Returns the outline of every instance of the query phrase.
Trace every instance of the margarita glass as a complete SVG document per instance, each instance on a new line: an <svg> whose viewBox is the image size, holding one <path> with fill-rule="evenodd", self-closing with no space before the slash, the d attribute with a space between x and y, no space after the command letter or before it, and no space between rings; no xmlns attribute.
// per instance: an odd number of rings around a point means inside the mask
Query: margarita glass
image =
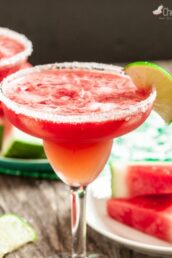
<svg viewBox="0 0 172 258"><path fill-rule="evenodd" d="M1 81L7 76L23 68L26 66L25 63L32 52L32 43L25 36L7 28L4 28L0 27L0 81ZM0 144L2 140L2 132L4 124L4 117L2 108L0 102Z"/></svg>
<svg viewBox="0 0 172 258"><path fill-rule="evenodd" d="M32 44L30 40L28 39L22 34L16 32L7 28L4 28L0 27L0 81L1 81L7 76L21 69L25 63L32 52ZM3 115L2 108L0 106L0 111L2 117Z"/></svg>
<svg viewBox="0 0 172 258"><path fill-rule="evenodd" d="M71 63L58 63L39 66L18 72L5 79L2 84L0 95L5 114L10 121L17 127L25 132L43 139L46 154L54 170L63 181L70 186L71 193L72 241L72 254L67 256L59 255L55 257L71 257L75 258L96 257L103 257L100 255L86 255L86 234L85 209L86 187L90 183L98 176L106 163L111 150L113 138L120 136L131 131L143 123L150 113L156 95L154 90L150 89L138 89L133 83L129 77L123 73L122 68L110 65L91 63L83 63L73 62Z"/></svg>
<svg viewBox="0 0 172 258"><path fill-rule="evenodd" d="M23 63L27 60L28 56L30 56L32 52L32 44L30 40L29 40L23 35L9 29L0 27L0 81L5 77L10 74L15 72L20 69Z"/></svg>

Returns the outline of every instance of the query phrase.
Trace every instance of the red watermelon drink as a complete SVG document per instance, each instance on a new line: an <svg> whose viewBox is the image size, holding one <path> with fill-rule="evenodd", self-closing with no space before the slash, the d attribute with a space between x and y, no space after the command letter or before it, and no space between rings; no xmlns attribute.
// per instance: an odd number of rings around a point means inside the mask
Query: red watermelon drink
<svg viewBox="0 0 172 258"><path fill-rule="evenodd" d="M23 35L9 29L0 27L0 81L1 81L7 76L21 69L27 60L27 58L31 55L32 51L32 43ZM3 113L0 105L0 116L3 117Z"/></svg>
<svg viewBox="0 0 172 258"><path fill-rule="evenodd" d="M92 63L80 63L74 62L39 66L22 71L10 76L3 81L1 92L1 98L6 116L14 125L25 132L44 139L44 145L47 156L55 171L63 181L71 186L72 204L72 220L73 246L72 257L86 257L85 240L85 196L86 186L96 178L103 168L110 154L113 138L125 134L139 126L148 116L151 110L155 96L155 92L150 89L138 89L133 83L130 78L123 73L121 68L115 66Z"/></svg>
<svg viewBox="0 0 172 258"><path fill-rule="evenodd" d="M15 72L20 69L23 69L27 60L28 56L30 56L32 52L32 43L23 35L9 29L0 27L0 81L1 81L7 76L10 74ZM0 102L0 146L1 146L4 124L4 117L2 108Z"/></svg>
<svg viewBox="0 0 172 258"><path fill-rule="evenodd" d="M32 44L25 36L14 31L10 30L6 28L1 28L0 26L0 81L8 75L15 72L20 69L20 68L27 60L28 56L30 56L32 52Z"/></svg>

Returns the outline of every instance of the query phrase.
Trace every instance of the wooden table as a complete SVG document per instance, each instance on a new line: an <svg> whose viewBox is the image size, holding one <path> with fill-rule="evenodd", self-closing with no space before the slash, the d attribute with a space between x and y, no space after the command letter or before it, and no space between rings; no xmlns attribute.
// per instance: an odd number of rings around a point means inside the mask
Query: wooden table
<svg viewBox="0 0 172 258"><path fill-rule="evenodd" d="M37 232L39 238L36 244L29 244L12 254L7 255L8 258L46 258L53 255L58 251L66 250L70 251L71 234L70 233L70 206L67 186L60 182L56 181L37 180L33 179L0 175L0 213L9 212L15 213L27 219L33 226ZM99 234L90 228L88 227L87 247L89 251L93 250L105 254L110 258L153 258L150 256L138 253L118 244ZM162 65L172 72L172 61L167 62L161 62Z"/></svg>
<svg viewBox="0 0 172 258"><path fill-rule="evenodd" d="M71 239L70 228L70 206L68 188L62 182L54 181L38 180L25 178L1 175L0 178L0 213L9 212L15 213L25 218L31 223L38 234L38 240L36 244L29 244L11 254L7 255L8 258L46 258L53 255L58 251L62 250L66 250L70 251L70 243ZM152 258L149 256L137 253L123 246L119 245L105 237L99 234L90 228L88 226L88 235L87 239L88 247L87 247L89 251L95 251L106 254L110 258Z"/></svg>

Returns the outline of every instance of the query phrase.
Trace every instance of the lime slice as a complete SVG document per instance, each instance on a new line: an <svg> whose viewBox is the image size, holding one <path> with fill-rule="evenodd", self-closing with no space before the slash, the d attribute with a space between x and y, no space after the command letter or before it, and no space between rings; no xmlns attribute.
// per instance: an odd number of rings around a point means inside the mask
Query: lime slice
<svg viewBox="0 0 172 258"><path fill-rule="evenodd" d="M144 62L134 62L127 65L124 69L124 70L132 79L136 86L140 88L144 88L155 87L156 89L157 95L156 100L155 100L153 109L168 123L172 121L172 76L165 70L161 67L153 63L146 62L142 61Z"/></svg>
<svg viewBox="0 0 172 258"><path fill-rule="evenodd" d="M18 158L30 159L34 159L45 158L45 156L42 141L41 139L31 136L23 132L12 125L6 123L4 133L2 144L2 146L1 155L5 157Z"/></svg>
<svg viewBox="0 0 172 258"><path fill-rule="evenodd" d="M19 217L13 214L5 214L0 217L0 258L1 258L6 254L15 250L29 242L34 242L37 238L36 234L32 228L26 221Z"/></svg>

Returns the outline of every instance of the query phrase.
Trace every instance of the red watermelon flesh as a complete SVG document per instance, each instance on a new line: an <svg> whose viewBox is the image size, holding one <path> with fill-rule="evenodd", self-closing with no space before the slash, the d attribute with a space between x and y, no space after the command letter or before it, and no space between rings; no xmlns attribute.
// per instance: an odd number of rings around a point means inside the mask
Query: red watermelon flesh
<svg viewBox="0 0 172 258"><path fill-rule="evenodd" d="M4 117L4 113L0 102L0 151L1 149L2 142L3 136L4 128L6 125L6 119ZM33 66L28 62L26 62L22 64L20 68L20 70L31 67Z"/></svg>
<svg viewBox="0 0 172 258"><path fill-rule="evenodd" d="M126 163L121 166L114 164L116 163L111 164L111 168L112 180L111 178L112 186L112 197L131 197L143 195L166 194L172 193L172 162L141 162L139 163Z"/></svg>
<svg viewBox="0 0 172 258"><path fill-rule="evenodd" d="M108 214L111 218L143 232L158 238L172 243L172 195L161 195L157 196L141 196L130 198L112 198L107 201L107 210Z"/></svg>
<svg viewBox="0 0 172 258"><path fill-rule="evenodd" d="M21 70L28 68L33 66L28 62L27 61L25 62L20 66L20 70ZM0 119L4 117L4 113L2 107L1 106L1 102L0 105ZM1 124L2 124L2 123L1 122Z"/></svg>

